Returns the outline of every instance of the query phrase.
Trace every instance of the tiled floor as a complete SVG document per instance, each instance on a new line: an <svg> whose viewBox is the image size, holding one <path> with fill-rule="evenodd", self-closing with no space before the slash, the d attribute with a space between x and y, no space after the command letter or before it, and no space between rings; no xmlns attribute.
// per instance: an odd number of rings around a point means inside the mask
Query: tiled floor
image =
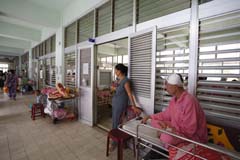
<svg viewBox="0 0 240 160"><path fill-rule="evenodd" d="M55 125L54 125L49 117L45 118L38 118L34 121L31 120L28 105L31 101L35 101L33 95L23 95L25 96L18 95L17 101L9 100L7 96L0 93L0 160L113 160L117 159L117 154L115 150L109 157L105 157L106 147L106 132L95 127L93 128L76 121L63 121ZM129 149L124 149L124 160L134 160L133 152Z"/></svg>

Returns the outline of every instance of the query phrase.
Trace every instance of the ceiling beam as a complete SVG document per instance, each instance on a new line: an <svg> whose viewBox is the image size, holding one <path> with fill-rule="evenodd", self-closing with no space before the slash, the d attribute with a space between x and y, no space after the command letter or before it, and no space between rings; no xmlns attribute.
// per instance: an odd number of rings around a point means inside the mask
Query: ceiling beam
<svg viewBox="0 0 240 160"><path fill-rule="evenodd" d="M0 56L20 56L22 55L18 53L4 52L0 51Z"/></svg>
<svg viewBox="0 0 240 160"><path fill-rule="evenodd" d="M15 55L20 55L24 53L24 49L10 47L2 46L0 44L0 52L3 53L11 53Z"/></svg>
<svg viewBox="0 0 240 160"><path fill-rule="evenodd" d="M0 36L23 40L35 41L39 42L41 39L41 31L39 30L34 29L21 26L13 24L12 24L5 22L1 22L0 20Z"/></svg>
<svg viewBox="0 0 240 160"><path fill-rule="evenodd" d="M52 28L56 28L60 26L61 16L60 12L46 8L40 5L34 3L30 1L22 0L0 0L0 15L15 18L30 23Z"/></svg>
<svg viewBox="0 0 240 160"><path fill-rule="evenodd" d="M1 46L10 47L16 48L25 49L31 48L31 42L29 41L20 40L4 37L0 36L0 44Z"/></svg>

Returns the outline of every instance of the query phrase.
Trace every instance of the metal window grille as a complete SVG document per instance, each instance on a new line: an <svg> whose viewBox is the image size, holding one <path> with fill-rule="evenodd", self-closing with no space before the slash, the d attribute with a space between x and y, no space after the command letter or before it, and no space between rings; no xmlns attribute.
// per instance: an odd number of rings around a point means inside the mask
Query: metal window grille
<svg viewBox="0 0 240 160"><path fill-rule="evenodd" d="M76 84L76 79L75 81L76 75L76 66L75 62L76 58L75 52L73 52L71 53L65 54L65 85L66 87L75 88Z"/></svg>
<svg viewBox="0 0 240 160"><path fill-rule="evenodd" d="M97 36L99 36L103 35L107 33L110 33L112 30L111 26L112 20L111 7L111 3L110 1L106 3L97 9L97 14L96 21L97 25L96 30Z"/></svg>
<svg viewBox="0 0 240 160"><path fill-rule="evenodd" d="M73 23L67 27L65 29L65 48L73 45L76 44L76 32L77 26L75 21L74 23Z"/></svg>
<svg viewBox="0 0 240 160"><path fill-rule="evenodd" d="M180 73L186 80L186 78L188 74L189 54L189 25L183 25L185 26L180 26L164 30L158 30L157 33L157 44L156 65L156 69L155 102L155 112L162 111L163 108L167 107L171 97L164 88L164 80L169 74L176 73Z"/></svg>
<svg viewBox="0 0 240 160"><path fill-rule="evenodd" d="M49 37L46 41L46 54L52 53L51 52L51 39Z"/></svg>
<svg viewBox="0 0 240 160"><path fill-rule="evenodd" d="M137 23L145 22L146 21L159 17L180 11L185 9L190 8L190 0L137 0Z"/></svg>
<svg viewBox="0 0 240 160"><path fill-rule="evenodd" d="M208 117L212 117L230 120L230 121L239 122L240 120L240 52L240 16L239 12L199 21L200 23L199 50L198 71L197 92L197 96Z"/></svg>
<svg viewBox="0 0 240 160"><path fill-rule="evenodd" d="M125 1L119 0L114 0L113 2L114 7L113 12L114 17L113 20L114 26L114 31L125 28L129 26L132 26L133 10L133 0L123 0Z"/></svg>
<svg viewBox="0 0 240 160"><path fill-rule="evenodd" d="M51 60L51 86L55 86L56 82L56 77L55 64L55 57L52 57Z"/></svg>
<svg viewBox="0 0 240 160"><path fill-rule="evenodd" d="M39 46L36 46L35 50L36 48L36 58L40 57L39 52Z"/></svg>
<svg viewBox="0 0 240 160"><path fill-rule="evenodd" d="M45 59L45 83L46 85L50 85L50 76L51 78L50 73L51 63L51 59L49 58L47 59Z"/></svg>
<svg viewBox="0 0 240 160"><path fill-rule="evenodd" d="M46 45L45 41L43 42L42 43L42 55L46 55Z"/></svg>
<svg viewBox="0 0 240 160"><path fill-rule="evenodd" d="M207 3L208 2L209 2L213 0L199 0L199 4Z"/></svg>
<svg viewBox="0 0 240 160"><path fill-rule="evenodd" d="M50 38L51 40L51 53L54 52L55 52L56 46L56 35L55 35Z"/></svg>
<svg viewBox="0 0 240 160"><path fill-rule="evenodd" d="M32 48L32 59L35 59L36 55L35 54L35 50L36 49Z"/></svg>
<svg viewBox="0 0 240 160"><path fill-rule="evenodd" d="M40 57L43 56L43 47L41 43L39 46L39 55Z"/></svg>
<svg viewBox="0 0 240 160"><path fill-rule="evenodd" d="M78 21L79 28L78 29L78 42L82 42L88 40L88 39L93 37L94 21L94 13L93 11L89 13L83 17Z"/></svg>

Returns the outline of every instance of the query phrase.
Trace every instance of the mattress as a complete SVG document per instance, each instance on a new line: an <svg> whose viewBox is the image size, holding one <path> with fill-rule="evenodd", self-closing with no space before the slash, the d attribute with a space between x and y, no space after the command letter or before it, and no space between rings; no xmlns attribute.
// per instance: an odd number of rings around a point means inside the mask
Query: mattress
<svg viewBox="0 0 240 160"><path fill-rule="evenodd" d="M160 142L157 131L153 129L146 127L143 126L139 127L139 137L144 140L147 141L151 142L158 145L163 146L163 144L164 143ZM127 132L136 137L137 137L137 125L141 123L141 120L138 120L135 119L131 120L125 123L122 127L123 130ZM147 125L151 126L150 125L150 119L147 123Z"/></svg>

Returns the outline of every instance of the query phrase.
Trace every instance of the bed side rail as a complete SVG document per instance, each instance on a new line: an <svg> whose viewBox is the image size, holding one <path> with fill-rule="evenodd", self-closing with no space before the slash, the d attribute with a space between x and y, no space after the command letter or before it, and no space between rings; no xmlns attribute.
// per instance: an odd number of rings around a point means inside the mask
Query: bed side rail
<svg viewBox="0 0 240 160"><path fill-rule="evenodd" d="M137 139L137 144L143 145L143 146L147 147L145 144L140 142L140 140L144 141L158 147L162 149L164 149L163 145L161 146L157 143L153 141L146 139L141 135L140 130L146 128L148 128L157 131L161 133L164 133L180 139L193 144L194 145L193 152L196 148L196 146L200 146L217 152L228 156L234 159L239 160L240 160L240 153L235 151L231 151L220 146L212 144L211 145L207 144L200 143L186 138L175 134L165 130L157 128L144 124L138 124L137 127L137 131L136 135ZM169 144L166 145L170 146L184 152L201 159L205 160L206 158L200 156L196 154L185 150L176 146ZM152 150L157 152L157 150L150 148ZM166 143L161 142L164 144L166 144ZM161 140L159 139L158 139L159 141ZM161 153L160 153L160 154L164 155Z"/></svg>

